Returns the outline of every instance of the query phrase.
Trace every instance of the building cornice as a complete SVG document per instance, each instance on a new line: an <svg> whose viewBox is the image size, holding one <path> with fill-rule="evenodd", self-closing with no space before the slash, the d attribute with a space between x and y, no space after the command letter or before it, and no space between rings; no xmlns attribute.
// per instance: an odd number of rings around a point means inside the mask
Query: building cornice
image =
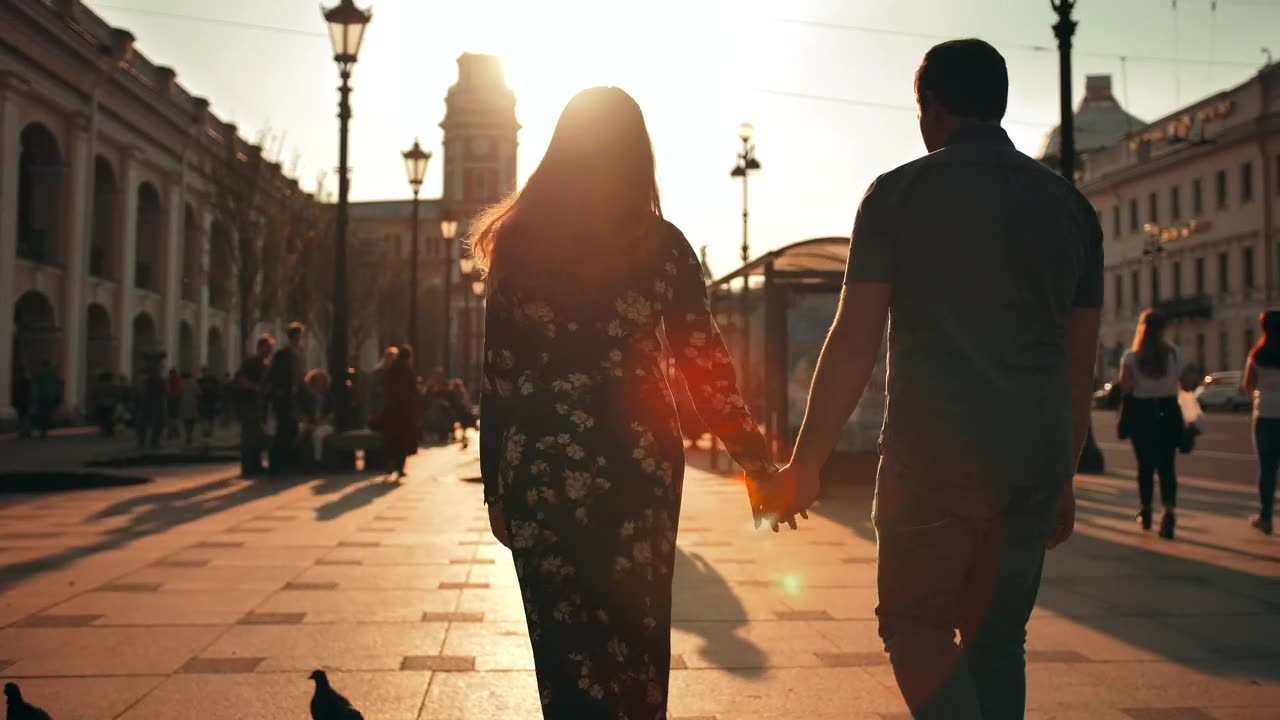
<svg viewBox="0 0 1280 720"><path fill-rule="evenodd" d="M1081 184L1080 189L1086 196L1113 191L1116 187L1140 180L1148 176L1166 172L1228 149L1256 141L1261 137L1280 136L1280 113L1260 116L1255 122L1240 123L1225 130L1208 143L1184 146L1181 150L1171 152L1115 170Z"/></svg>

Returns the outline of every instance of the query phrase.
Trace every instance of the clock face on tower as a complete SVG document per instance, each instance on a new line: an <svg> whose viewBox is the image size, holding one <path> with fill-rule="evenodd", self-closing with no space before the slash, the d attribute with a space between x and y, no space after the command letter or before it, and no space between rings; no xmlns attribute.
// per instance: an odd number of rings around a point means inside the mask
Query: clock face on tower
<svg viewBox="0 0 1280 720"><path fill-rule="evenodd" d="M473 155L479 157L488 157L492 150L490 139L483 136L473 138L470 142L470 150Z"/></svg>

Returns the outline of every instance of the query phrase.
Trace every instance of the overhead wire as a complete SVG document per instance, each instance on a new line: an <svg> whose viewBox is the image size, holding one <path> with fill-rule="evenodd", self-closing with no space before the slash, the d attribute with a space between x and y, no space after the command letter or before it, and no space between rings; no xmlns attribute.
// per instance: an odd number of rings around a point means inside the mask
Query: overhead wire
<svg viewBox="0 0 1280 720"><path fill-rule="evenodd" d="M775 18L775 22L828 29L874 34L907 37L932 40L952 40L955 36L831 22L798 18ZM1184 58L1083 50L1076 48L1072 52L1079 56L1113 59L1124 56L1131 60L1154 63L1185 65L1216 65L1255 68L1256 62L1235 61L1198 58ZM1004 47L1010 47L1037 52L1056 52L1056 48L1046 45L1017 41L991 40L992 44Z"/></svg>

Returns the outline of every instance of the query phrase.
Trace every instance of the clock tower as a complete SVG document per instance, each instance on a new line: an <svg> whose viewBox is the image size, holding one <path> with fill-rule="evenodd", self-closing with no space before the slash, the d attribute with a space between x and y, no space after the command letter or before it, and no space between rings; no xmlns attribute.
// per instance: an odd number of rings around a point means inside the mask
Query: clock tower
<svg viewBox="0 0 1280 720"><path fill-rule="evenodd" d="M500 58L493 55L465 53L458 58L458 81L449 89L446 99L446 114L441 126L444 132L444 183L443 202L459 220L466 221L481 209L500 200L516 188L516 167L517 135L520 128L515 115L515 94L506 84Z"/></svg>

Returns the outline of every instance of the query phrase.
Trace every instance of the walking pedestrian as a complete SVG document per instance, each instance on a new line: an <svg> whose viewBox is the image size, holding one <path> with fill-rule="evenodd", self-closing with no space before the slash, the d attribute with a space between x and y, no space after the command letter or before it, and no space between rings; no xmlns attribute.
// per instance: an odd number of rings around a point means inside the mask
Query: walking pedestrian
<svg viewBox="0 0 1280 720"><path fill-rule="evenodd" d="M460 378L456 378L449 383L449 403L452 415L455 420L454 425L460 433L460 446L463 451L468 448L468 431L476 427L476 415L465 383ZM455 433L451 428L451 436Z"/></svg>
<svg viewBox="0 0 1280 720"><path fill-rule="evenodd" d="M385 378L387 370L393 362L398 352L393 345L385 350L378 364L369 375L368 382L368 403L367 412L368 424L372 427L373 420L378 417L381 413L386 394L385 389Z"/></svg>
<svg viewBox="0 0 1280 720"><path fill-rule="evenodd" d="M200 390L199 383L189 370L184 370L181 376L180 389L180 399L179 416L182 422L185 433L185 446L190 447L193 443L196 424L200 417L200 410L199 406Z"/></svg>
<svg viewBox="0 0 1280 720"><path fill-rule="evenodd" d="M297 442L299 427L297 412L297 398L301 388L303 365L303 348L305 327L302 323L294 322L287 329L287 342L284 348L277 350L271 361L267 380L269 397L276 424L276 428L269 455L269 470L274 473L284 472L290 469Z"/></svg>
<svg viewBox="0 0 1280 720"><path fill-rule="evenodd" d="M1038 592L1046 551L1070 537L1076 511L1071 479L1087 433L1102 292L1102 233L1093 208L1071 183L1017 149L1001 126L1008 100L1008 71L1003 57L986 42L972 39L942 43L927 51L914 79L920 131L929 154L876 178L863 198L855 219L843 293L818 362L791 462L766 489L764 506L785 519L813 504L821 487L820 473L882 354L883 336L890 313L887 398L873 518L878 540L877 619L895 677L914 719L1022 718L1025 710L1025 632Z"/></svg>
<svg viewBox="0 0 1280 720"><path fill-rule="evenodd" d="M729 356L711 315L698 256L680 231L662 217L650 140L640 106L621 89L600 87L578 93L563 111L543 159L523 188L475 220L471 250L489 274L480 434L481 468L492 533L511 550L523 597L544 718L666 718L669 679L672 581L685 458L674 404L665 377L659 336L664 329L701 411L739 463L759 476L769 467L767 443L743 404Z"/></svg>
<svg viewBox="0 0 1280 720"><path fill-rule="evenodd" d="M93 417L99 426L101 434L105 437L112 437L114 434L117 409L120 403L120 398L114 375L111 371L104 371L97 374L91 394L92 399Z"/></svg>
<svg viewBox="0 0 1280 720"><path fill-rule="evenodd" d="M1153 524L1154 479L1158 475L1161 500L1164 508L1159 534L1164 539L1174 539L1176 520L1175 513L1177 492L1176 459L1178 448L1186 428L1178 398L1179 389L1193 390L1200 376L1188 364L1180 349L1165 340L1166 318L1155 309L1143 312L1136 329L1131 349L1122 356L1118 380L1123 397L1118 429L1121 436L1130 440L1136 457L1140 504L1137 519L1143 530L1150 530Z"/></svg>
<svg viewBox="0 0 1280 720"><path fill-rule="evenodd" d="M32 411L31 415L35 430L40 435L41 439L47 439L55 414L62 402L62 382L49 359L42 361L40 370L32 380L31 391Z"/></svg>
<svg viewBox="0 0 1280 720"><path fill-rule="evenodd" d="M26 372L24 365L20 362L14 364L11 385L11 400L17 416L18 424L17 433L19 438L29 438L31 433L31 381Z"/></svg>
<svg viewBox="0 0 1280 720"><path fill-rule="evenodd" d="M166 392L167 426L166 437L170 440L176 440L181 437L180 422L180 417L182 394L182 382L178 370L174 368L170 368L166 381Z"/></svg>
<svg viewBox="0 0 1280 720"><path fill-rule="evenodd" d="M234 384L229 386L234 389L234 402L229 404L235 407L240 425L241 476L246 478L261 475L263 471L262 453L266 446L266 435L263 427L265 407L265 386L269 364L275 344L274 338L268 334L262 334L255 345L255 354L245 359L235 375Z"/></svg>
<svg viewBox="0 0 1280 720"><path fill-rule="evenodd" d="M1259 494L1259 513L1251 518L1251 526L1267 535L1273 534L1273 512L1278 470L1280 466L1280 310L1263 312L1259 317L1262 334L1260 341L1250 352L1243 376L1243 389L1254 398L1253 424L1255 447L1259 464L1258 490Z"/></svg>
<svg viewBox="0 0 1280 720"><path fill-rule="evenodd" d="M223 390L222 385L209 368L204 367L198 382L198 391L199 415L201 420L203 434L206 439L211 438L222 400Z"/></svg>
<svg viewBox="0 0 1280 720"><path fill-rule="evenodd" d="M139 379L134 393L135 403L135 425L140 449L147 448L156 449L160 447L167 422L166 406L168 394L166 381L162 374L163 355L146 357L143 361L145 368Z"/></svg>
<svg viewBox="0 0 1280 720"><path fill-rule="evenodd" d="M383 436L383 445L391 466L393 478L403 478L406 458L416 454L422 434L422 397L418 391L418 377L413 365L413 354L410 346L398 346L396 354L384 375L385 394L380 414L374 419L374 428Z"/></svg>
<svg viewBox="0 0 1280 720"><path fill-rule="evenodd" d="M422 398L424 411L423 422L424 430L437 441L443 444L451 444L455 422L447 378L442 368L436 368L427 378L422 391Z"/></svg>

